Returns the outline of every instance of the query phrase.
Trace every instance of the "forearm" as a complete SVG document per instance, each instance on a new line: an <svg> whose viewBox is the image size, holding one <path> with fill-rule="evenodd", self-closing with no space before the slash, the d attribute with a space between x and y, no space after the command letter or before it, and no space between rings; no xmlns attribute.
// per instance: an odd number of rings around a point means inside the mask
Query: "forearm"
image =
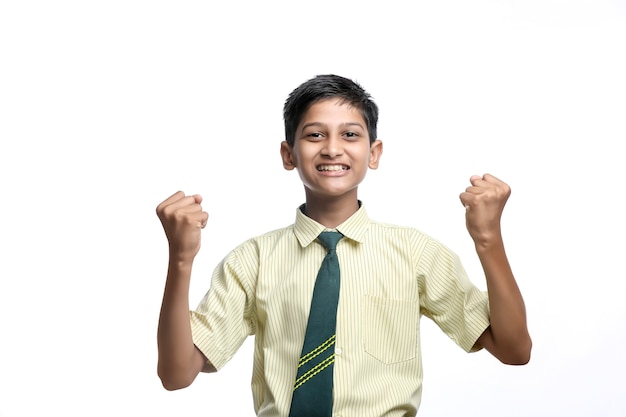
<svg viewBox="0 0 626 417"><path fill-rule="evenodd" d="M189 315L189 291L192 262L184 262L170 259L167 278L160 315L157 334L158 352L158 374L163 384L166 389L176 389L185 387L191 384L203 366L203 359L193 343Z"/></svg>
<svg viewBox="0 0 626 417"><path fill-rule="evenodd" d="M490 309L490 327L480 342L495 356L504 363L521 364L528 362L532 343L528 332L525 306L522 295L517 284L507 258L502 240L498 238L488 244L476 244L476 249L486 277Z"/></svg>

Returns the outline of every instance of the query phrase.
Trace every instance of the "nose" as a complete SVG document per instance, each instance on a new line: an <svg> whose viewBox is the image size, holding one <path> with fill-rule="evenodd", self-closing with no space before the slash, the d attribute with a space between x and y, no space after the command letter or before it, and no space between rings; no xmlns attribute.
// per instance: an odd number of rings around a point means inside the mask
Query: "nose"
<svg viewBox="0 0 626 417"><path fill-rule="evenodd" d="M322 151L322 155L328 157L332 159L343 154L343 149L341 145L342 144L341 139L335 135L330 135L325 142Z"/></svg>

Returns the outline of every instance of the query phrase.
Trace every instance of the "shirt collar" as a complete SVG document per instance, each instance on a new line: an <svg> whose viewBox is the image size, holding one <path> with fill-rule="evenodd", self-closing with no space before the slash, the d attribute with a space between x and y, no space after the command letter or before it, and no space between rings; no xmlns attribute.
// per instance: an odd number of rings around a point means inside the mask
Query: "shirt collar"
<svg viewBox="0 0 626 417"><path fill-rule="evenodd" d="M359 243L363 242L370 220L361 202L359 200L359 208L355 213L342 223L335 229L348 238ZM298 240L302 247L308 246L311 242L317 238L320 233L327 229L325 226L310 218L303 213L304 203L296 210L296 219L294 227L294 232Z"/></svg>

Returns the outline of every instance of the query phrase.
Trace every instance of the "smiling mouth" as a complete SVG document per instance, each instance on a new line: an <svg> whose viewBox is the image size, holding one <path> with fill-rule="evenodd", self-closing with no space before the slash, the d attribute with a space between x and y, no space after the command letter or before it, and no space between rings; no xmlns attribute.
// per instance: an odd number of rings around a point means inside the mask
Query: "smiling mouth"
<svg viewBox="0 0 626 417"><path fill-rule="evenodd" d="M317 170L320 171L343 171L351 169L348 166L339 164L335 164L333 165L321 165L317 166Z"/></svg>

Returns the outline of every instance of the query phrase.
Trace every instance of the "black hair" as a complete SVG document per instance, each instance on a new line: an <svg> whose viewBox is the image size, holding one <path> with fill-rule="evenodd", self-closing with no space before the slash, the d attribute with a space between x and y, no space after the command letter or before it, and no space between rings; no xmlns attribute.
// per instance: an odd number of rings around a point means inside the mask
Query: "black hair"
<svg viewBox="0 0 626 417"><path fill-rule="evenodd" d="M296 130L305 112L316 102L325 99L337 98L361 111L367 125L370 143L377 139L378 107L370 95L355 81L337 75L329 74L327 75L319 75L301 84L291 93L284 104L283 113L285 128L285 139L290 146L294 146Z"/></svg>

